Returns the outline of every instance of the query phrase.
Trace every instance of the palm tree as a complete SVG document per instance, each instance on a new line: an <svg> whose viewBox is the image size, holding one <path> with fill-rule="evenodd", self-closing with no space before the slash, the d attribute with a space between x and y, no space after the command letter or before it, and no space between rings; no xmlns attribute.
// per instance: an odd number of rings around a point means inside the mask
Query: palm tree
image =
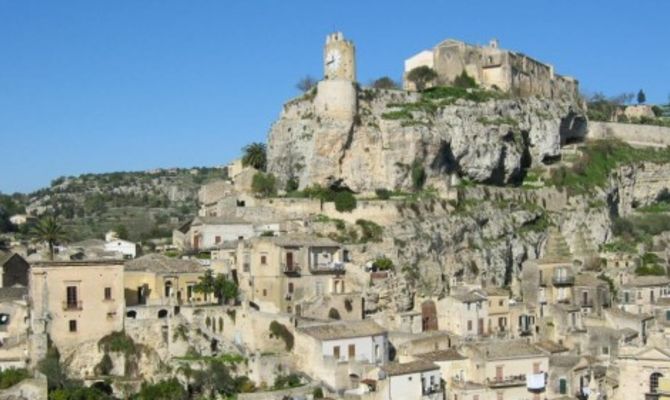
<svg viewBox="0 0 670 400"><path fill-rule="evenodd" d="M49 216L42 219L33 227L32 232L34 238L38 241L47 243L49 247L50 260L53 260L54 256L54 245L65 239L66 235L64 228L62 226L54 216Z"/></svg>
<svg viewBox="0 0 670 400"><path fill-rule="evenodd" d="M244 154L242 158L242 162L243 166L251 166L261 171L265 171L267 159L266 154L266 144L259 142L254 142L244 147L243 150Z"/></svg>

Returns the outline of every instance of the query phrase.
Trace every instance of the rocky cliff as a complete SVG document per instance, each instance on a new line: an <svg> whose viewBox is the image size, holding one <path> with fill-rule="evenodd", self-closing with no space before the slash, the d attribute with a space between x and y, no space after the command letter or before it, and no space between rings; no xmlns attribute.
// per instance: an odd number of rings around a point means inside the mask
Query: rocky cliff
<svg viewBox="0 0 670 400"><path fill-rule="evenodd" d="M393 90L359 89L358 94L358 114L351 120L330 118L318 114L314 106L314 94L307 95L286 104L280 117L271 128L268 139L268 170L282 181L297 177L301 186L338 184L359 192L369 192L379 188L406 190L412 187L411 170L418 165L425 170L429 183L439 187L448 185L453 175L479 182L500 185L520 182L526 168L534 164L552 162L560 156L561 143L584 136L586 131L585 121L577 105L535 98L523 99L504 98L501 94L474 90L439 90L422 94Z"/></svg>

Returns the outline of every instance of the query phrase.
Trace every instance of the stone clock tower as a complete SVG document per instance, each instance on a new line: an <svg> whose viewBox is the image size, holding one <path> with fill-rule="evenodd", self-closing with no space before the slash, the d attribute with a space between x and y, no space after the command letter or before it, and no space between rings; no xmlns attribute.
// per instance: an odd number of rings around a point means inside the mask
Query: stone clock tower
<svg viewBox="0 0 670 400"><path fill-rule="evenodd" d="M354 82L356 81L355 62L355 47L352 41L345 40L341 32L336 32L327 36L324 51L324 79L342 79Z"/></svg>
<svg viewBox="0 0 670 400"><path fill-rule="evenodd" d="M355 61L355 47L352 41L346 40L341 32L336 32L327 36L324 48L324 79L318 83L315 104L316 112L321 116L345 122L351 122L357 112L357 101Z"/></svg>

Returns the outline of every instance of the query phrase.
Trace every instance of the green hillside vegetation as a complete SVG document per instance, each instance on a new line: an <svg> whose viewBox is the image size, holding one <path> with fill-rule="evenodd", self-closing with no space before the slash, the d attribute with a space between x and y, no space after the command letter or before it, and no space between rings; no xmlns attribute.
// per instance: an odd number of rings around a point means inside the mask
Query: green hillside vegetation
<svg viewBox="0 0 670 400"><path fill-rule="evenodd" d="M140 241L152 238L170 237L172 230L189 217L197 212L197 192L202 184L226 177L226 170L221 168L194 168L192 169L175 169L146 172L119 172L100 174L86 174L75 177L61 177L54 180L48 188L41 189L20 198L19 207L39 207L60 218L68 233L68 241L73 242L89 238L101 238L108 230L119 230L126 231L128 240ZM27 233L26 228L21 231Z"/></svg>

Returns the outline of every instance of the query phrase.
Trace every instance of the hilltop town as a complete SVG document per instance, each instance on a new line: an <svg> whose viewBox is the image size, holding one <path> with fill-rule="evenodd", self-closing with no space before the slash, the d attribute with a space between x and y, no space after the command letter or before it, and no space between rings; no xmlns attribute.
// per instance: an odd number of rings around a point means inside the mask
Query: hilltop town
<svg viewBox="0 0 670 400"><path fill-rule="evenodd" d="M355 43L337 31L327 36L323 51L324 77L284 104L264 143L250 143L238 159L223 167L64 177L32 195L3 196L0 211L0 399L143 399L560 400L670 399L670 105L647 105L641 90L635 105L601 96L583 99L577 79L556 73L554 66L501 46L497 39L481 46L448 39L405 60L402 84L386 78L365 86L357 81Z"/></svg>

